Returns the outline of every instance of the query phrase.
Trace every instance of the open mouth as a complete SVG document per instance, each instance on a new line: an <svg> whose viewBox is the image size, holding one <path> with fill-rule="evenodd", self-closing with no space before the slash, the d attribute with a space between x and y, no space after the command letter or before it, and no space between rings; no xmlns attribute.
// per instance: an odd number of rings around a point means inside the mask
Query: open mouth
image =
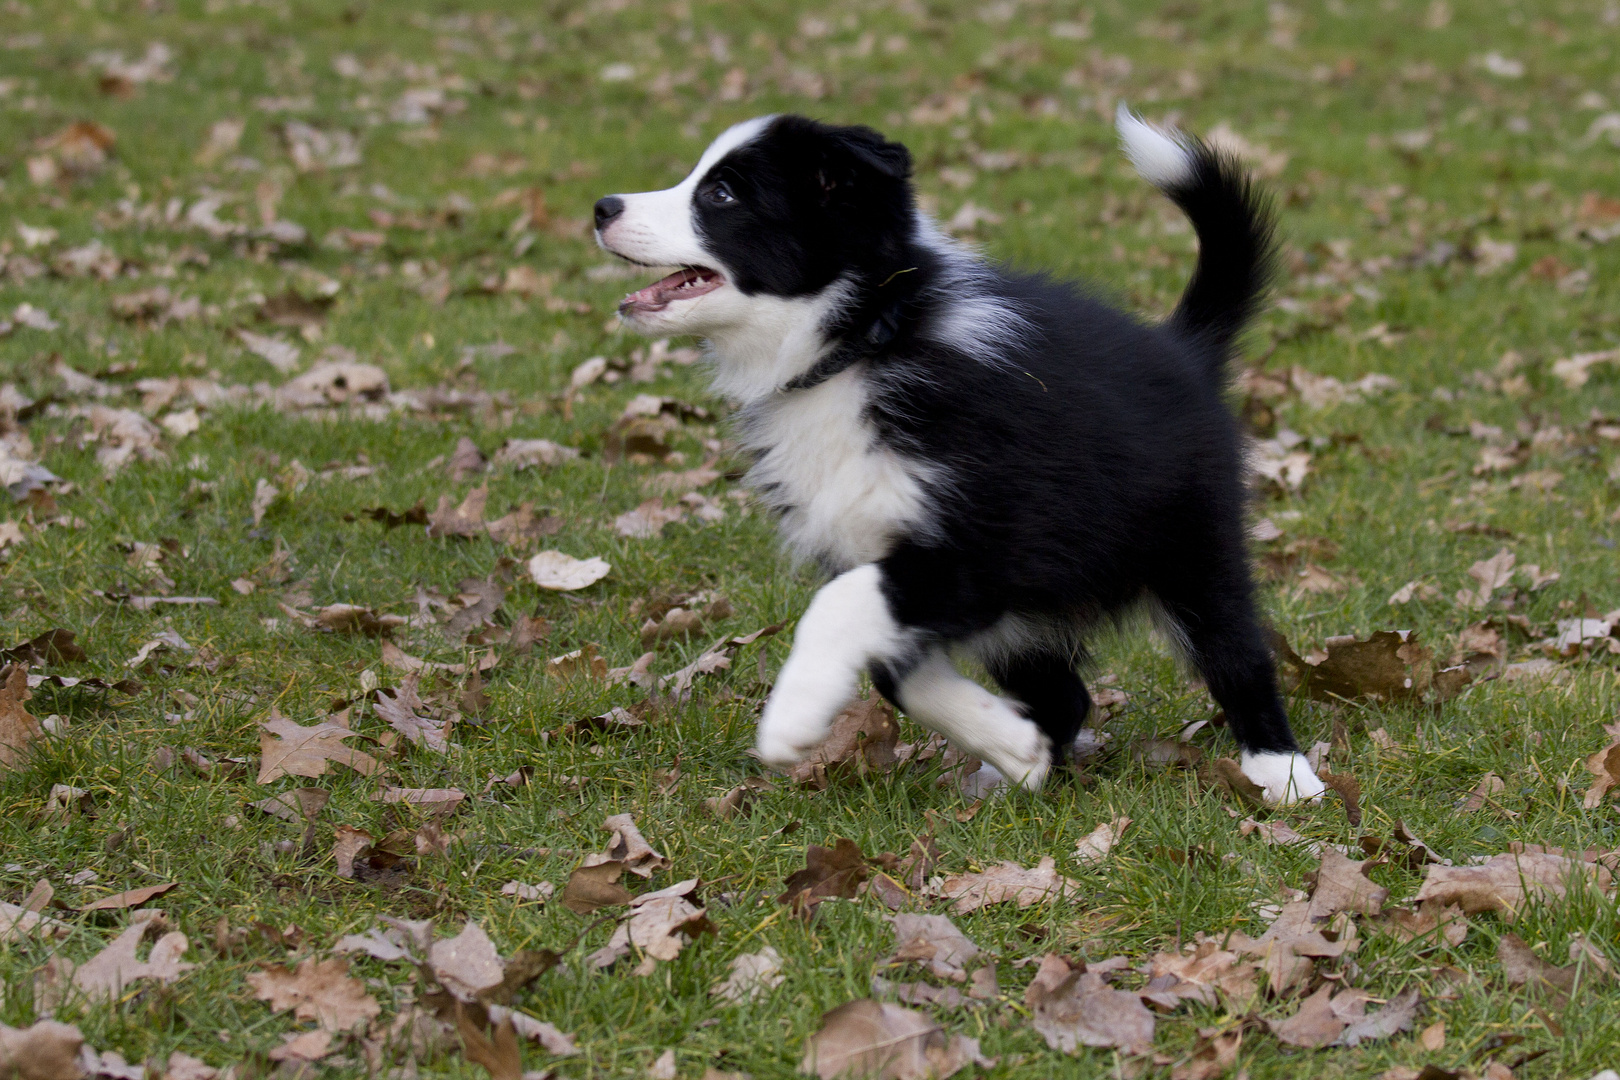
<svg viewBox="0 0 1620 1080"><path fill-rule="evenodd" d="M703 267L684 267L679 270L642 289L628 295L619 304L621 314L651 313L663 310L672 302L694 299L718 289L726 282L718 271Z"/></svg>

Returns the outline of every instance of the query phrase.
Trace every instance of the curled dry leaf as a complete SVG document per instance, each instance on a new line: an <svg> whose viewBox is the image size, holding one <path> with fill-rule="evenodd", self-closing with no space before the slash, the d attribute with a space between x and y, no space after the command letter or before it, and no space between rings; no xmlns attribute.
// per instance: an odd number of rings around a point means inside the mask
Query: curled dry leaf
<svg viewBox="0 0 1620 1080"><path fill-rule="evenodd" d="M1468 914L1498 912L1511 922L1526 904L1535 900L1563 897L1571 885L1595 886L1606 892L1612 888L1613 876L1607 867L1541 851L1499 853L1479 865L1459 866L1429 865L1426 869L1426 877L1416 896L1417 901L1434 900L1442 904L1455 904Z"/></svg>
<svg viewBox="0 0 1620 1080"><path fill-rule="evenodd" d="M708 811L721 820L730 820L736 817L747 816L755 799L760 795L773 789L774 785L769 780L762 777L750 777L741 784L719 796L704 799L704 806Z"/></svg>
<svg viewBox="0 0 1620 1080"><path fill-rule="evenodd" d="M1132 823L1129 817L1119 816L1110 821L1100 824L1090 833L1078 841L1074 858L1084 864L1095 864L1101 862L1119 841L1124 831Z"/></svg>
<svg viewBox="0 0 1620 1080"><path fill-rule="evenodd" d="M647 879L655 873L669 867L670 861L651 847L634 823L632 816L627 813L606 818L602 827L611 831L612 837L604 852L587 856L584 865L589 866L612 861L621 863L630 872Z"/></svg>
<svg viewBox="0 0 1620 1080"><path fill-rule="evenodd" d="M940 895L955 901L951 909L958 914L969 913L989 904L1013 901L1020 909L1045 901L1079 894L1079 882L1060 876L1055 869L1055 858L1043 857L1036 867L1026 869L1011 861L1004 861L984 872L955 875L945 879Z"/></svg>
<svg viewBox="0 0 1620 1080"><path fill-rule="evenodd" d="M787 977L781 973L781 957L774 948L767 946L757 953L739 955L730 962L726 979L711 988L712 995L732 1004L743 1004L753 1000L780 985Z"/></svg>
<svg viewBox="0 0 1620 1080"><path fill-rule="evenodd" d="M169 882L156 885L142 887L110 895L78 908L82 912L110 910L122 910L139 907L154 898L165 894L177 886L178 882Z"/></svg>
<svg viewBox="0 0 1620 1080"><path fill-rule="evenodd" d="M605 947L592 954L591 961L596 967L606 967L629 953L632 945L640 949L649 960L672 961L690 939L703 932L714 932L703 909L693 904L698 881L694 878L655 892L640 895L630 901L632 912L628 920L619 924ZM637 974L647 974L652 970L650 962L644 962Z"/></svg>
<svg viewBox="0 0 1620 1080"><path fill-rule="evenodd" d="M898 914L890 917L896 937L896 951L883 963L893 965L911 962L924 964L937 977L964 983L968 978L968 963L981 954L979 947L969 939L946 916L921 914Z"/></svg>
<svg viewBox="0 0 1620 1080"><path fill-rule="evenodd" d="M79 1080L83 1074L78 1061L85 1039L77 1027L52 1020L40 1020L26 1028L13 1028L0 1022L0 1078L7 1080Z"/></svg>
<svg viewBox="0 0 1620 1080"><path fill-rule="evenodd" d="M1461 907L1454 904L1444 904L1431 899L1423 901L1414 908L1389 908L1384 911L1380 920L1372 925L1379 927L1399 941L1419 941L1434 947L1442 942L1453 947L1461 944L1468 935L1470 924Z"/></svg>
<svg viewBox="0 0 1620 1080"><path fill-rule="evenodd" d="M788 769L787 776L794 783L824 791L832 778L844 772L860 775L888 772L898 761L896 751L900 730L893 708L879 695L873 693L850 704L835 717L828 737L799 763Z"/></svg>
<svg viewBox="0 0 1620 1080"><path fill-rule="evenodd" d="M618 881L625 869L623 862L607 861L576 868L565 885L561 903L576 914L588 915L604 907L627 904L633 896Z"/></svg>
<svg viewBox="0 0 1620 1080"><path fill-rule="evenodd" d="M317 1021L322 1029L332 1032L349 1031L379 1015L381 1007L366 991L364 983L348 974L348 961L341 959L317 960L305 957L295 969L278 965L264 965L262 970L249 974L247 980L258 999L267 1001L273 1011L293 1010L296 1019Z"/></svg>
<svg viewBox="0 0 1620 1080"><path fill-rule="evenodd" d="M1267 1022L1274 1036L1285 1044L1309 1048L1323 1047L1333 1044L1351 1023L1363 1018L1368 997L1365 992L1355 988L1338 989L1337 984L1327 983L1304 1000L1294 1014L1283 1019Z"/></svg>
<svg viewBox="0 0 1620 1080"><path fill-rule="evenodd" d="M1205 788L1223 792L1244 808L1252 810L1264 807L1266 803L1264 790L1244 773L1240 763L1235 759L1224 757L1204 762L1198 767L1197 774L1199 781Z"/></svg>
<svg viewBox="0 0 1620 1080"><path fill-rule="evenodd" d="M820 1028L806 1040L806 1050L798 1072L830 1080L942 1080L972 1063L993 1068L995 1061L981 1057L977 1039L947 1034L943 1027L921 1013L893 1004L860 998L823 1014Z"/></svg>
<svg viewBox="0 0 1620 1080"><path fill-rule="evenodd" d="M597 655L598 647L595 642L588 642L579 649L549 659L544 666L548 676L564 681L578 677L601 679L608 678L609 672L606 660Z"/></svg>
<svg viewBox="0 0 1620 1080"><path fill-rule="evenodd" d="M454 718L436 720L424 715L430 710L417 694L419 675L409 673L393 691L379 691L375 699L374 708L378 716L415 745L439 754L447 753L451 748L449 737Z"/></svg>
<svg viewBox="0 0 1620 1080"><path fill-rule="evenodd" d="M356 736L356 732L333 723L323 722L306 727L283 717L273 707L260 735L261 761L257 782L263 784L285 775L312 777L324 775L329 761L345 765L364 775L373 775L380 767L379 761L367 754L344 745L342 740Z"/></svg>
<svg viewBox="0 0 1620 1080"><path fill-rule="evenodd" d="M1256 996L1260 987L1260 969L1253 963L1243 959L1241 952L1226 948L1218 937L1190 943L1181 953L1160 952L1149 960L1144 973L1150 977L1140 993L1144 999L1163 1008L1173 1009L1188 1000L1213 1007L1223 1000L1229 1010L1239 1009Z"/></svg>
<svg viewBox="0 0 1620 1080"><path fill-rule="evenodd" d="M530 574L535 584L541 588L559 591L573 591L585 588L605 578L611 571L611 565L596 557L580 560L558 551L542 551L531 558L528 564Z"/></svg>
<svg viewBox="0 0 1620 1080"><path fill-rule="evenodd" d="M1171 1080L1213 1080L1227 1074L1236 1063L1242 1039L1243 1029L1238 1027L1227 1031L1211 1028L1199 1030L1199 1038L1190 1057L1174 1066L1171 1071Z"/></svg>
<svg viewBox="0 0 1620 1080"><path fill-rule="evenodd" d="M1152 1051L1156 1022L1137 994L1112 989L1099 972L1073 968L1060 957L1051 954L1043 960L1035 981L1028 987L1025 1000L1032 1010L1032 1025L1052 1049L1076 1054L1082 1046L1118 1048L1128 1054L1144 1054Z"/></svg>
<svg viewBox="0 0 1620 1080"><path fill-rule="evenodd" d="M508 882L501 887L501 895L513 897L520 901L535 901L542 902L549 898L553 895L555 888L551 882L541 882L537 884L529 884L514 880Z"/></svg>

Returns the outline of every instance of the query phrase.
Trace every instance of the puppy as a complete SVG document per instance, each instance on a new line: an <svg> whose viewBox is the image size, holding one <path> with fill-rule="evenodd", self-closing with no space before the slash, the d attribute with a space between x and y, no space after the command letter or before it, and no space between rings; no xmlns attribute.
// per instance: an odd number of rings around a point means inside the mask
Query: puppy
<svg viewBox="0 0 1620 1080"><path fill-rule="evenodd" d="M1075 285L994 267L948 239L916 208L908 150L865 127L831 126L794 115L759 117L723 132L682 183L662 191L606 196L594 205L597 243L630 263L682 268L623 299L618 311L629 326L649 336L696 334L708 339L717 391L739 403L739 440L756 457L747 481L779 516L781 533L794 555L820 563L830 578L806 610L758 728L757 754L772 766L795 763L821 742L865 671L886 699L1013 781L1035 790L1075 739L1091 706L1079 673L1087 630L1146 601L1225 711L1245 772L1275 804L1320 797L1323 788L1292 736L1253 601L1244 523L1245 489L1239 428L1222 399L1224 372L1236 336L1257 307L1273 256L1270 210L1239 166L1195 138L1149 125L1121 107L1116 123L1129 160L1192 219L1201 247L1191 282L1168 321L1149 327ZM1008 696L995 695L955 669L955 655L978 659Z"/></svg>

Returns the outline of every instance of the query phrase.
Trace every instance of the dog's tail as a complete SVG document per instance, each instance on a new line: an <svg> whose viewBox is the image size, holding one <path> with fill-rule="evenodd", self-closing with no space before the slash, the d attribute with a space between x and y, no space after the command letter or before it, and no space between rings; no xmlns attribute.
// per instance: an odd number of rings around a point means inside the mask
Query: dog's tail
<svg viewBox="0 0 1620 1080"><path fill-rule="evenodd" d="M1257 309L1273 270L1273 217L1270 203L1237 161L1184 132L1161 129L1139 118L1121 102L1115 122L1126 153L1140 175L1160 189L1189 216L1201 246L1195 271L1168 325L1205 345L1212 373L1219 373L1229 356L1233 340Z"/></svg>

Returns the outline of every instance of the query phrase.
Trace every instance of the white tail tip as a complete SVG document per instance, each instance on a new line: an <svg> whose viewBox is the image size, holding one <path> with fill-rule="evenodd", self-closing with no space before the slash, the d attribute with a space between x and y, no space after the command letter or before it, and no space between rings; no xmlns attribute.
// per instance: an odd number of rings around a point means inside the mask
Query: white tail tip
<svg viewBox="0 0 1620 1080"><path fill-rule="evenodd" d="M1187 184L1193 179L1194 159L1188 142L1178 131L1162 129L1140 118L1121 101L1116 112L1116 126L1126 154L1140 175L1159 189L1169 189Z"/></svg>

